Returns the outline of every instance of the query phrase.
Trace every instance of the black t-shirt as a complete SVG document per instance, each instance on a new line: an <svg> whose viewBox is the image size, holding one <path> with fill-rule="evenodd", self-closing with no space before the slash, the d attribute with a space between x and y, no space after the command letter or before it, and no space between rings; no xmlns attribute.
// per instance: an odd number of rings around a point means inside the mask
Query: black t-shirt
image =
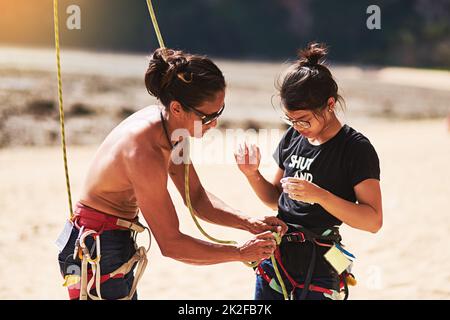
<svg viewBox="0 0 450 320"><path fill-rule="evenodd" d="M359 183L369 178L380 179L379 159L374 148L368 139L360 133L345 124L336 135L324 143L318 146L313 145L292 127L285 132L273 156L278 165L284 172L283 177L298 177L311 182L341 198L353 202L357 202L353 187ZM279 197L278 210L278 217L288 223L300 224L307 228L327 228L342 224L340 220L330 214L319 204L311 204L293 200L285 192Z"/></svg>

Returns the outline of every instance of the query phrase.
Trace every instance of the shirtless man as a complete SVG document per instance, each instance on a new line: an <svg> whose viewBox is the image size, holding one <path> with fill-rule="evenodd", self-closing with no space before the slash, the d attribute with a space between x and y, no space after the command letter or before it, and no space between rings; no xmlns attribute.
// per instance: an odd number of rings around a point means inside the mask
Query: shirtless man
<svg viewBox="0 0 450 320"><path fill-rule="evenodd" d="M184 185L184 164L172 161L174 146L183 139L171 134L178 129L185 129L190 136L194 136L194 121L201 121L202 136L207 130L217 125L217 119L224 109L225 81L222 73L212 61L207 58L167 49L158 49L153 53L145 77L146 90L161 101L163 108L147 107L128 117L111 132L99 148L93 160L79 201L75 210L74 226L70 238L58 257L63 276L70 274L68 266L81 266L81 260L75 255L77 238L82 227L98 231L101 236L101 258L100 263L102 274L109 274L128 261L137 252L131 231L124 228L115 227L117 220L135 222L140 210L149 226L163 255L187 263L202 265L234 261L259 261L270 256L277 247L272 232L284 232L288 229L283 222L275 217L253 218L242 214L226 205L219 199L204 189L191 163L189 172L190 196L192 205L201 219L216 224L249 231L256 236L241 246L214 244L197 239L180 232L177 214L167 188L167 181L169 175L186 203ZM105 299L117 299L132 294L130 298L137 299L137 295L132 288L134 280L133 269L122 277L109 279L101 283L101 297ZM80 295L79 287L73 286L69 290L70 299L78 299ZM89 237L85 242L91 250L94 241Z"/></svg>

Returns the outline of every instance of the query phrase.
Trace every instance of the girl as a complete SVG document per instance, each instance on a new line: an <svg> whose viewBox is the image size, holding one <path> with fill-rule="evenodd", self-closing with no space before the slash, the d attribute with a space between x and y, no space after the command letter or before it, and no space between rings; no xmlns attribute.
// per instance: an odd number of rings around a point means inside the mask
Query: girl
<svg viewBox="0 0 450 320"><path fill-rule="evenodd" d="M238 166L259 198L269 207L278 211L278 217L288 224L289 228L275 254L278 262L275 267L269 259L259 264L257 272L255 299L281 299L288 294L291 299L338 299L342 297L341 291L348 293L347 284L350 280L350 262L354 257L340 246L339 226L344 223L354 228L375 233L382 227L382 209L379 160L375 149L366 137L349 126L341 123L336 114L336 103L343 100L338 93L338 87L330 71L322 62L327 53L326 46L313 43L299 53L299 58L287 71L278 88L285 120L290 126L283 136L273 156L279 168L271 181L266 180L258 170L261 156L258 146L243 147L235 153ZM283 281L275 281L278 267ZM336 258L347 263L338 264Z"/></svg>

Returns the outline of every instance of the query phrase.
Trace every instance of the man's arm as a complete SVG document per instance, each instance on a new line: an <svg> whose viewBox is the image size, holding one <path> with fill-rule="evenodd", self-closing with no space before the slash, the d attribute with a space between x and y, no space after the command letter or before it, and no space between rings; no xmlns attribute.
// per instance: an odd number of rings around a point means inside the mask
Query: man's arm
<svg viewBox="0 0 450 320"><path fill-rule="evenodd" d="M250 226L249 218L237 210L230 207L217 197L204 189L192 163L189 166L189 193L191 203L198 217L208 222L216 224L240 229L244 230L248 230ZM185 204L187 206L185 190L185 171L184 163L178 164L171 162L169 168L169 175L183 198Z"/></svg>
<svg viewBox="0 0 450 320"><path fill-rule="evenodd" d="M213 244L191 237L180 232L179 227L179 221L173 203L167 190L167 179L165 159L161 154L147 146L138 145L124 155L124 159L128 176L133 186L139 207L153 234L160 248L163 255L186 263L197 264L213 264L232 261L250 261L259 260L270 256L275 248L275 243L273 237L269 232L263 235L258 236L239 247Z"/></svg>

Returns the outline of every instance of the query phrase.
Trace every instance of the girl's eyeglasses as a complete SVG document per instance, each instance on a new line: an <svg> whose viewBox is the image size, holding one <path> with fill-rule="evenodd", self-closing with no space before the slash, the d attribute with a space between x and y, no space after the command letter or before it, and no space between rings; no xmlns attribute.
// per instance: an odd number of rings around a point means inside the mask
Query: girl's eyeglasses
<svg viewBox="0 0 450 320"><path fill-rule="evenodd" d="M295 126L303 129L307 129L311 127L311 125L309 121L299 120L294 120L285 115L280 118L286 123L291 126Z"/></svg>

